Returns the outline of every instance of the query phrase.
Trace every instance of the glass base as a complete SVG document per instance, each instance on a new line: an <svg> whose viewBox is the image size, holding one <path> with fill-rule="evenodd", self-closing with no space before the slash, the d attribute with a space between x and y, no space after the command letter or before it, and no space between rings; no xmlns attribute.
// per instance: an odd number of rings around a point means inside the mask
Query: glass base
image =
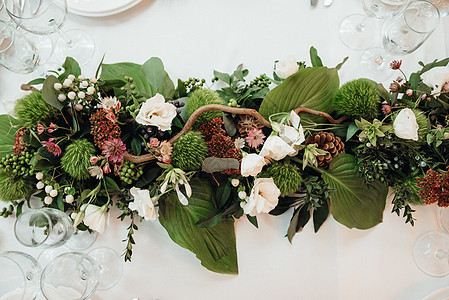
<svg viewBox="0 0 449 300"><path fill-rule="evenodd" d="M390 67L390 63L392 60L391 56L385 52L384 48L373 48L365 51L362 55L360 60L360 64L363 72L368 76L375 80L380 81L384 81L393 77L394 71Z"/></svg>
<svg viewBox="0 0 449 300"><path fill-rule="evenodd" d="M87 230L85 231L76 230L78 231L74 232L71 238L66 244L66 246L72 250L76 251L80 251L88 248L95 242L97 235L96 231L91 233Z"/></svg>
<svg viewBox="0 0 449 300"><path fill-rule="evenodd" d="M70 30L63 33L60 32L60 38L56 41L55 46L54 52L56 57L59 61L64 62L67 57L71 57L75 59L81 67L82 66L87 65L92 58L95 52L95 43L93 37L88 33L84 31L74 29L76 30Z"/></svg>
<svg viewBox="0 0 449 300"><path fill-rule="evenodd" d="M448 259L449 243L449 235L435 231L434 231L423 234L416 242L413 251L413 256L415 263L420 270L428 275L435 277L441 277L449 274L449 263Z"/></svg>
<svg viewBox="0 0 449 300"><path fill-rule="evenodd" d="M376 24L368 17L364 15L350 15L342 20L340 24L339 31L339 35L341 40L348 48L356 50L363 50L372 47L376 41L375 37L377 36L378 32Z"/></svg>
<svg viewBox="0 0 449 300"><path fill-rule="evenodd" d="M123 264L122 260L118 254L113 250L109 248L95 248L87 254L94 259L96 263L99 268L100 273L100 277L99 284L97 288L99 290L106 290L111 288L119 282L121 278L123 270Z"/></svg>

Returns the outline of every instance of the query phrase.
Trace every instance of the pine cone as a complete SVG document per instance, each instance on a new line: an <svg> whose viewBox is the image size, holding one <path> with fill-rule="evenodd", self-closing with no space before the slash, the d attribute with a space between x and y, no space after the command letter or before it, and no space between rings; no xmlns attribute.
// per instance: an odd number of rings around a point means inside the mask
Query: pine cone
<svg viewBox="0 0 449 300"><path fill-rule="evenodd" d="M255 118L251 116L247 115L239 115L240 119L236 125L237 128L241 136L246 136L249 131L253 129L259 129L263 127L263 125Z"/></svg>
<svg viewBox="0 0 449 300"><path fill-rule="evenodd" d="M327 155L317 155L318 167L327 167L330 163L334 157L340 153L345 153L345 147L343 142L340 137L334 135L334 133L321 131L312 135L307 138L306 144L311 144L315 143L319 149L328 151Z"/></svg>

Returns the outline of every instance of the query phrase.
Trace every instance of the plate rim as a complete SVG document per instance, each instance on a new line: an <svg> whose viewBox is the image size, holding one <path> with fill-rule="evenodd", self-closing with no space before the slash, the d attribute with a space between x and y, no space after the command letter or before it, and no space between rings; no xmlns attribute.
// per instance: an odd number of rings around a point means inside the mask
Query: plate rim
<svg viewBox="0 0 449 300"><path fill-rule="evenodd" d="M94 11L94 12L86 10L79 9L69 5L69 3L67 8L69 12L77 15L88 17L101 17L108 16L120 13L133 7L142 1L143 0L129 0L129 1L121 6L111 9L107 9L100 11Z"/></svg>

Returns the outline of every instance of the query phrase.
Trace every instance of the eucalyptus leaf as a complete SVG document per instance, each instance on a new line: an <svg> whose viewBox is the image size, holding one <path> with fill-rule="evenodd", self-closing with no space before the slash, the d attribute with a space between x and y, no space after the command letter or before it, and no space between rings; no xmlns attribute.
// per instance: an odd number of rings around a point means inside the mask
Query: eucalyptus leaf
<svg viewBox="0 0 449 300"><path fill-rule="evenodd" d="M133 63L129 63L123 62L124 63L108 64L103 64L101 74L100 76L101 80L109 81L114 80L124 80L125 76L133 77L133 82L136 87L135 91L138 92L147 93L151 94L151 89L147 79L141 65Z"/></svg>
<svg viewBox="0 0 449 300"><path fill-rule="evenodd" d="M296 73L290 76L281 84L269 92L263 101L260 107L259 112L267 119L273 114L283 112L288 112L301 106L328 113L332 113L333 109L332 105L332 101L339 88L339 77L336 69L329 69L324 67L309 68L301 69ZM307 114L301 113L301 118L312 120L322 120L323 118Z"/></svg>
<svg viewBox="0 0 449 300"><path fill-rule="evenodd" d="M45 80L43 84L42 93L43 98L46 102L48 104L54 107L59 110L61 110L64 106L64 104L59 101L58 98L58 91L54 89L54 84L56 83L60 83L59 79L52 75L49 75Z"/></svg>
<svg viewBox="0 0 449 300"><path fill-rule="evenodd" d="M212 173L219 172L223 171L227 169L238 169L240 168L238 160L233 158L224 158L212 157L208 157L203 161L202 166L202 171L208 173Z"/></svg>
<svg viewBox="0 0 449 300"><path fill-rule="evenodd" d="M179 245L195 253L203 266L214 272L225 274L238 274L236 243L233 218L226 218L216 225L210 228L200 228L195 225L198 221L208 216L215 209L213 203L213 191L208 181L195 178L190 181L192 189L192 195L189 199L189 204L185 206L181 204L175 193L171 193L165 200L160 201L161 209L160 222L167 231L171 239Z"/></svg>
<svg viewBox="0 0 449 300"><path fill-rule="evenodd" d="M345 153L341 153L334 158L331 163L328 170L321 170L322 177L330 189L334 189L330 197L330 211L334 218L340 223L350 228L367 229L372 227L382 222L388 190L387 186L378 180L370 184L366 184L363 178L358 175L356 165L356 160L354 156Z"/></svg>
<svg viewBox="0 0 449 300"><path fill-rule="evenodd" d="M232 137L233 136L235 135L237 130L235 124L232 120L232 118L228 115L223 113L223 118L225 129L228 135Z"/></svg>
<svg viewBox="0 0 449 300"><path fill-rule="evenodd" d="M175 92L175 88L173 83L164 69L164 66L160 58L152 57L143 64L142 69L147 79L151 86L155 88L156 92L160 93L166 98L173 98Z"/></svg>
<svg viewBox="0 0 449 300"><path fill-rule="evenodd" d="M70 75L75 75L73 76L78 77L80 74L81 76L81 69L77 61L71 57L67 57L65 61L62 66L65 70L66 71L59 76L59 79L61 82L65 79Z"/></svg>

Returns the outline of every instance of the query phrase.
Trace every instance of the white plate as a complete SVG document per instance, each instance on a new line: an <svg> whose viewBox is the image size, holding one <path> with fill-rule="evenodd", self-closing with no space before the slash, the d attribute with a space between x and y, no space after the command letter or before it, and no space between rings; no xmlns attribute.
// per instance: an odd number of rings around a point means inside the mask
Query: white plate
<svg viewBox="0 0 449 300"><path fill-rule="evenodd" d="M67 4L69 12L79 15L83 16L92 17L100 17L112 15L122 12L138 4L142 0L67 0Z"/></svg>
<svg viewBox="0 0 449 300"><path fill-rule="evenodd" d="M443 288L432 293L423 299L424 300L448 300L449 298L449 287L445 287L447 288Z"/></svg>

